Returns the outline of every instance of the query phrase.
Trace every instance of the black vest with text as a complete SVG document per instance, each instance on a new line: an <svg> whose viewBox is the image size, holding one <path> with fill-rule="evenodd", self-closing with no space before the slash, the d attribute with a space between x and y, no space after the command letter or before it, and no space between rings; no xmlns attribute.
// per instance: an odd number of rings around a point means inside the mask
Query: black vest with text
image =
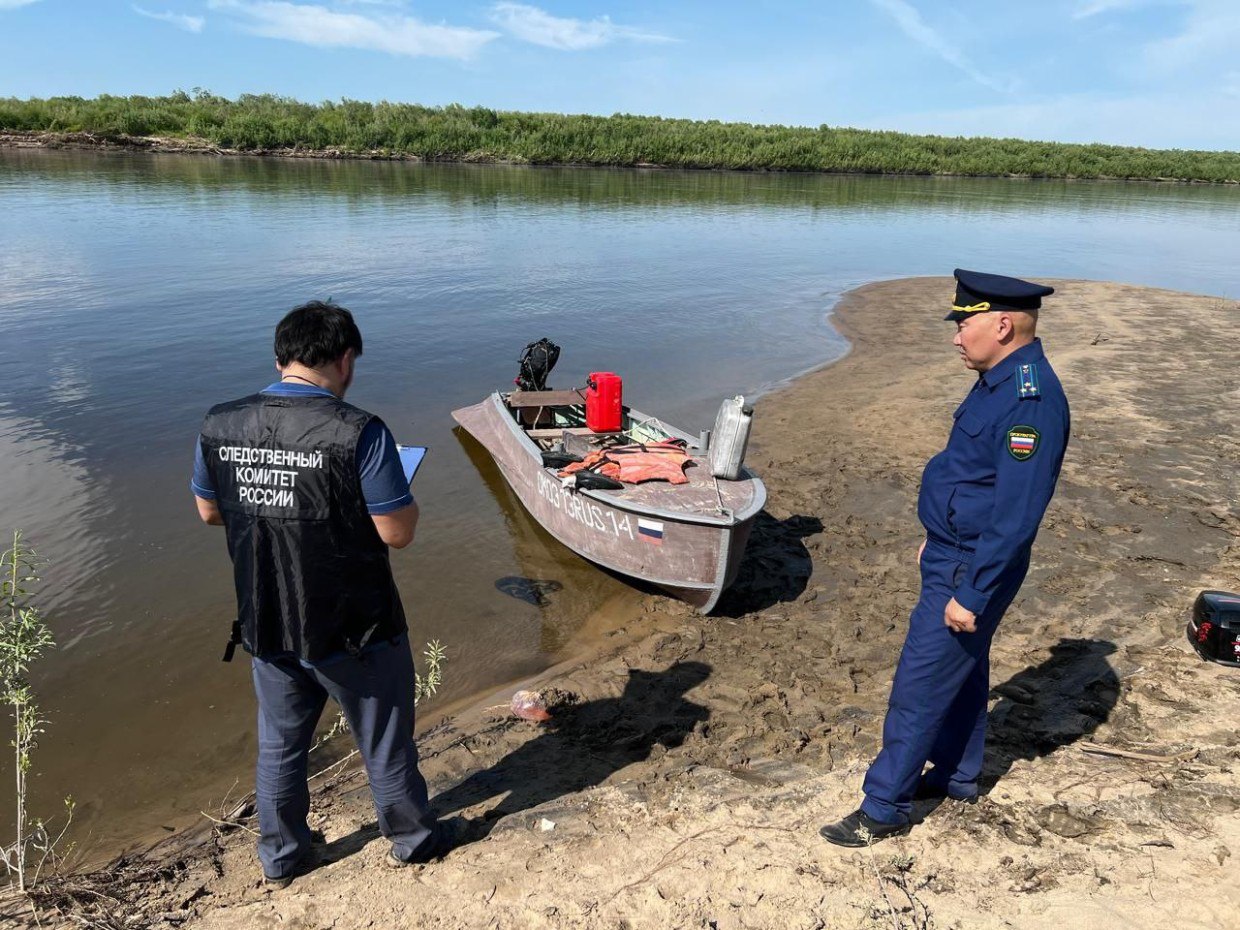
<svg viewBox="0 0 1240 930"><path fill-rule="evenodd" d="M366 509L355 457L359 440L372 415L331 396L259 394L212 407L202 427L202 451L216 491L234 570L238 609L234 638L251 654L261 658L289 652L312 662L343 651L354 655L370 643L397 637L406 630L405 616L390 567L388 551Z"/></svg>

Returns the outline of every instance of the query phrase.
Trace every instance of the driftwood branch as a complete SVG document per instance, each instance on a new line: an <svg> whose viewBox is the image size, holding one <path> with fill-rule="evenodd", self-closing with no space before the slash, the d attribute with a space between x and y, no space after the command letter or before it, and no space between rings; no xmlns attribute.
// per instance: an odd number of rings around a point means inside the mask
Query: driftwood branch
<svg viewBox="0 0 1240 930"><path fill-rule="evenodd" d="M200 811L201 815L218 826L233 829L241 829L255 836L259 836L258 832L237 821L225 820L220 819L208 814L204 811Z"/></svg>
<svg viewBox="0 0 1240 930"><path fill-rule="evenodd" d="M1191 761L1199 754L1199 750L1193 749L1171 754L1156 754L1120 749L1090 742L1082 742L1077 744L1078 749L1086 753L1116 757L1151 763L1163 763Z"/></svg>

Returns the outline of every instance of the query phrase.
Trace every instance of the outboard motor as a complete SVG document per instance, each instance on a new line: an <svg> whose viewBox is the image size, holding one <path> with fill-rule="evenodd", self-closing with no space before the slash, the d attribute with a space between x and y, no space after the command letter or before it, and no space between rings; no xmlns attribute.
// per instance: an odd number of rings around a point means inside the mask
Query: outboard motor
<svg viewBox="0 0 1240 930"><path fill-rule="evenodd" d="M545 337L526 346L519 360L519 373L514 382L520 391L548 391L547 379L558 360L561 348Z"/></svg>
<svg viewBox="0 0 1240 930"><path fill-rule="evenodd" d="M743 395L723 400L715 425L709 448L709 462L712 475L718 478L733 480L739 479L752 424L753 408L746 403Z"/></svg>

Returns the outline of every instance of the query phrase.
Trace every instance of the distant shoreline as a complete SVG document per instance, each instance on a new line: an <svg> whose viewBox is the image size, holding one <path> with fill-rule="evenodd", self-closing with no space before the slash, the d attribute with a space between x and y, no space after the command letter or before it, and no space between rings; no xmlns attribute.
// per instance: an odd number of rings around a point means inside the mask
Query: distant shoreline
<svg viewBox="0 0 1240 930"><path fill-rule="evenodd" d="M271 94L245 94L233 99L202 92L164 95L30 98L0 98L0 146L99 149L231 155L522 165L798 172L867 175L1128 180L1240 183L1240 152L1148 149L1128 146L915 134L834 126L788 126L615 114L611 116L505 111L485 107L343 100L313 104Z"/></svg>
<svg viewBox="0 0 1240 930"><path fill-rule="evenodd" d="M563 168L627 170L723 172L881 177L960 178L1037 181L1124 182L1199 185L1240 186L1240 179L1218 180L1154 176L1146 177L1099 176L1089 177L1023 174L977 174L956 172L876 171L765 167L717 167L636 162L629 164L573 161L537 163L495 156L433 157L410 153L381 150L357 151L332 148L316 149L299 147L267 149L242 149L219 146L206 139L151 136L106 135L84 132L56 132L0 130L0 149L29 149L109 152L143 154L177 154L248 158L403 162L419 164L473 165L533 168Z"/></svg>

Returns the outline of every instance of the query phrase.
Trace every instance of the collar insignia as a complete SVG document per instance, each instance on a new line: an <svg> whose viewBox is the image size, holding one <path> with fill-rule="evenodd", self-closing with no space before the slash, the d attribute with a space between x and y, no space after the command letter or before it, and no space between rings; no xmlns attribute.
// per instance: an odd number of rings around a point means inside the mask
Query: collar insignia
<svg viewBox="0 0 1240 930"><path fill-rule="evenodd" d="M1016 382L1019 399L1035 398L1040 396L1040 391L1037 368L1036 364L1031 363L1018 366Z"/></svg>

